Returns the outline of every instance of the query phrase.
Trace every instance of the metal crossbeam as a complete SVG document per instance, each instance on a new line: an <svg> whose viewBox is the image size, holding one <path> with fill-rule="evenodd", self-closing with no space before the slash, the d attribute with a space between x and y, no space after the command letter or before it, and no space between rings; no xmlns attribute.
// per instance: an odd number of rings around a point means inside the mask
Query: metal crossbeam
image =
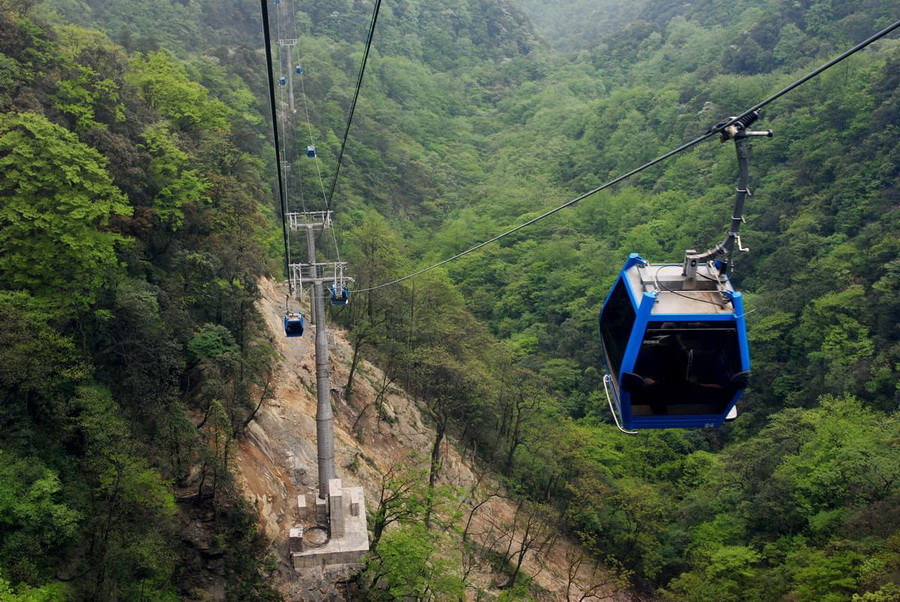
<svg viewBox="0 0 900 602"><path fill-rule="evenodd" d="M293 232L301 229L316 228L324 229L332 226L332 211L315 211L313 212L302 212L286 213L289 227Z"/></svg>
<svg viewBox="0 0 900 602"><path fill-rule="evenodd" d="M305 263L298 263L290 264L290 272L292 281L297 291L306 283L320 283L331 284L336 282L339 287L348 282L354 282L353 278L343 274L344 267L346 266L346 262L326 262L313 264Z"/></svg>

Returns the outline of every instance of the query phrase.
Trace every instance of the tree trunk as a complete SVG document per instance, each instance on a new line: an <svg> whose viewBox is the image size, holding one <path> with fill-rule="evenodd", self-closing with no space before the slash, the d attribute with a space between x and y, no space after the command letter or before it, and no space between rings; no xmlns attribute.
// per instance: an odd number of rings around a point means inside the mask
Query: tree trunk
<svg viewBox="0 0 900 602"><path fill-rule="evenodd" d="M520 440L522 416L521 408L515 403L514 408L516 415L511 436L510 444L505 463L505 474L509 474L513 465L514 455L517 448L521 442Z"/></svg>
<svg viewBox="0 0 900 602"><path fill-rule="evenodd" d="M431 518L433 506L432 496L439 468L441 444L445 434L447 423L447 419L441 416L436 426L436 435L432 450L429 477L429 497L425 517L425 523L426 529L430 528Z"/></svg>
<svg viewBox="0 0 900 602"><path fill-rule="evenodd" d="M373 537L369 548L371 553L375 552L383 532L385 525L385 521L380 508L379 511L375 514L373 522Z"/></svg>
<svg viewBox="0 0 900 602"><path fill-rule="evenodd" d="M357 336L356 340L354 341L353 354L347 383L344 390L344 398L349 404L352 400L351 399L355 374L358 364L361 346L365 336Z"/></svg>

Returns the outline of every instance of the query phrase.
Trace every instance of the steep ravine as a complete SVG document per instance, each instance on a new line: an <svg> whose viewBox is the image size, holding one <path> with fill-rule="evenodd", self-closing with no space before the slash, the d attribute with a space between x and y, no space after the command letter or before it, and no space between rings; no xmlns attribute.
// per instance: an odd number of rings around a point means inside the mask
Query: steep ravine
<svg viewBox="0 0 900 602"><path fill-rule="evenodd" d="M283 291L272 280L261 280L262 297L257 306L273 334L281 360L272 386L273 396L259 410L240 443L236 459L236 472L246 496L258 511L260 529L271 542L271 552L278 560L278 569L273 572L276 587L290 600L312 599L330 590L318 575L297 573L290 568L287 550L287 534L296 517L296 496L302 492L312 493L316 487L315 392L313 328L302 338L286 339L283 335ZM374 399L383 375L377 367L363 361L356 380L352 407L343 399L342 390L348 375L351 349L343 331L330 328L329 341L332 363L332 396L335 413L337 473L345 484L363 486L369 508L377 498L380 478L384 471L413 451L429 450L434 434L413 401L395 386L385 396L385 412L395 420L377 422L371 406L357 426L358 438L350 432L361 410ZM521 569L546 591L545 600L565 600L572 560L580 551L575 543L561 535L539 556L529 551ZM473 539L502 553L510 546L510 534L514 534L513 548L522 535L512 526L516 505L504 497L492 497L476 511L468 529ZM469 492L478 478L470 458L462 458L452 439L446 440L440 480L450 482ZM468 597L474 599L477 588L497 594L506 577L492 573L488 562L480 562L468 577ZM608 576L585 561L579 568L575 582L585 585L601 582ZM632 600L634 596L607 586L600 589L590 600ZM569 599L580 600L584 592L578 585L570 586ZM481 477L481 489L498 487L489 475ZM463 506L465 521L472 506L468 500Z"/></svg>

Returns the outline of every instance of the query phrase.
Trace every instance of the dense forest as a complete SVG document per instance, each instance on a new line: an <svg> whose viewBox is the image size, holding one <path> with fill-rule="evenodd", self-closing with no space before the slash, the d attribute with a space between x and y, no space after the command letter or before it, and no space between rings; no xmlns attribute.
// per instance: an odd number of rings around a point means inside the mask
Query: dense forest
<svg viewBox="0 0 900 602"><path fill-rule="evenodd" d="M737 171L732 147L711 141L480 252L414 279L361 296L331 317L348 330L357 357L370 359L420 401L437 434L423 465L421 499L374 545L368 568L373 598L460 597L460 568L422 553L432 515L443 499L434 493L444 439L475 452L540 519L571 534L620 578L650 595L670 600L899 600L900 594L900 427L898 420L900 240L900 42L892 35L767 107L760 122L775 138L753 141L752 191L743 238L752 251L734 264L733 282L744 291L754 370L736 422L722 429L621 434L613 425L604 398L596 316L628 253L679 263L684 250L714 244L728 221ZM254 306L259 276L281 277L281 240L258 3L208 0L0 0L0 426L0 600L201 598L215 581L226 599L271 599L264 545L228 468L234 445L252 419L275 357ZM890 0L698 0L694 2L403 0L384 3L333 207L342 255L351 262L358 289L378 284L461 251L691 139L900 17ZM297 64L302 64L313 133L326 178L334 168L372 7L367 2L296 0ZM291 157L293 196L321 208L317 174L301 154ZM538 594L513 573L503 599L530 599ZM420 580L437 568L443 577L422 590ZM306 123L297 123L296 140L307 141ZM353 371L343 393L353 396Z"/></svg>

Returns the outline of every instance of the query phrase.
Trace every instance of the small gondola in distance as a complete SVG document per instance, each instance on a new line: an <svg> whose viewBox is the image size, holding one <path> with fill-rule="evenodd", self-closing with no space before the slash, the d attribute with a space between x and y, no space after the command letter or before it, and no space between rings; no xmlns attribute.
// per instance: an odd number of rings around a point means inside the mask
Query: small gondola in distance
<svg viewBox="0 0 900 602"><path fill-rule="evenodd" d="M289 338L300 337L303 335L305 329L305 325L303 317L301 314L293 312L286 312L284 319L284 324L285 336Z"/></svg>
<svg viewBox="0 0 900 602"><path fill-rule="evenodd" d="M343 307L349 303L349 289L346 287L340 287L340 292L338 292L338 287L332 286L330 290L330 301L332 306Z"/></svg>

